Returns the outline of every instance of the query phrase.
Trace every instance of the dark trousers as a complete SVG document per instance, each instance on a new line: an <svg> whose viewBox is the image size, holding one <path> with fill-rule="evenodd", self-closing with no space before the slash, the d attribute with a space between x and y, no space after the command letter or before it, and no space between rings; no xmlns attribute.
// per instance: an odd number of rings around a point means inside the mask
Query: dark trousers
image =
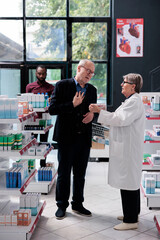
<svg viewBox="0 0 160 240"><path fill-rule="evenodd" d="M40 142L48 142L48 137L49 131L48 131L44 134L40 134ZM40 165L41 167L45 167L46 165L46 159L41 159L40 161ZM38 134L34 134L34 138L36 138L37 140Z"/></svg>
<svg viewBox="0 0 160 240"><path fill-rule="evenodd" d="M138 220L138 216L140 213L140 189L136 190L120 190L121 192L122 205L124 220L123 218L123 222L128 223L136 223Z"/></svg>
<svg viewBox="0 0 160 240"><path fill-rule="evenodd" d="M73 171L73 190L72 205L77 206L81 205L84 200L84 196L83 194L84 190L85 178L86 170L90 152L90 147L88 143L86 143L85 139L82 135L78 135L74 143L70 144L66 143L67 144L58 144L58 160L59 164L58 169L58 175L56 189L56 196L57 206L63 209L67 208L69 204L70 189L71 177L71 168Z"/></svg>

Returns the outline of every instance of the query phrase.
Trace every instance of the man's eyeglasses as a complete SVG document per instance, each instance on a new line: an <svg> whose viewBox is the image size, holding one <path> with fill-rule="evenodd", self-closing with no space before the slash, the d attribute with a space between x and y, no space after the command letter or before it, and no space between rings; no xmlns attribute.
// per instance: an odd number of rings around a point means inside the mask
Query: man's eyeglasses
<svg viewBox="0 0 160 240"><path fill-rule="evenodd" d="M92 77L95 76L95 73L91 71L92 70L85 68L87 67L81 66L82 67L87 71L87 73L91 75Z"/></svg>
<svg viewBox="0 0 160 240"><path fill-rule="evenodd" d="M123 84L127 83L133 85L131 84L136 84L134 83L129 82L125 81L122 81L122 85Z"/></svg>

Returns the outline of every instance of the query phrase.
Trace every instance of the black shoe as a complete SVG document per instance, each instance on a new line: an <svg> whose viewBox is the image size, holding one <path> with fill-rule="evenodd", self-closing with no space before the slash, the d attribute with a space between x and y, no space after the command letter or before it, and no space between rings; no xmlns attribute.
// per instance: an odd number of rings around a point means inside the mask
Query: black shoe
<svg viewBox="0 0 160 240"><path fill-rule="evenodd" d="M60 220L64 218L65 217L65 213L66 211L60 208L59 207L55 214L56 218Z"/></svg>
<svg viewBox="0 0 160 240"><path fill-rule="evenodd" d="M81 215L88 216L88 217L93 215L92 214L92 213L88 210L83 207L83 205L79 206L72 206L72 210L76 213Z"/></svg>

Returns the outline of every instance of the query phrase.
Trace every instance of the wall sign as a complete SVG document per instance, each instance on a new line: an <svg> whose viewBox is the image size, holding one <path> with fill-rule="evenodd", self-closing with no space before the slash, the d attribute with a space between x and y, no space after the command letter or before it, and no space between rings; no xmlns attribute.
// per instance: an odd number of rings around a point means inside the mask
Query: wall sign
<svg viewBox="0 0 160 240"><path fill-rule="evenodd" d="M127 19L116 19L116 37L117 35L116 42L117 40L116 47L116 57L143 57L143 39L144 19L142 18L131 18Z"/></svg>

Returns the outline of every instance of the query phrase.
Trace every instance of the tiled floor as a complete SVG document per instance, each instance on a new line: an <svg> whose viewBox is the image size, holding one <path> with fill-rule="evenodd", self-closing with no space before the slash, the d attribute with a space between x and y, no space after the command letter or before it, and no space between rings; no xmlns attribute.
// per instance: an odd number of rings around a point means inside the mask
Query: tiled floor
<svg viewBox="0 0 160 240"><path fill-rule="evenodd" d="M92 211L92 217L84 217L73 213L70 206L67 208L67 212L66 217L62 220L57 220L55 217L55 212L57 208L55 200L55 187L54 185L51 191L48 195L42 195L42 199L46 200L47 204L40 219L36 228L30 240L77 240L81 239L86 240L113 240L111 239L124 240L128 239L135 240L147 240L160 239L157 229L153 220L154 214L160 214L160 209L149 210L146 204L146 200L141 194L141 212L139 220L139 226L137 230L121 231L117 231L113 229L113 226L121 222L116 219L117 216L122 214L120 196L119 190L110 187L107 183L108 162L89 162L87 170L85 189L85 199L84 206Z"/></svg>

